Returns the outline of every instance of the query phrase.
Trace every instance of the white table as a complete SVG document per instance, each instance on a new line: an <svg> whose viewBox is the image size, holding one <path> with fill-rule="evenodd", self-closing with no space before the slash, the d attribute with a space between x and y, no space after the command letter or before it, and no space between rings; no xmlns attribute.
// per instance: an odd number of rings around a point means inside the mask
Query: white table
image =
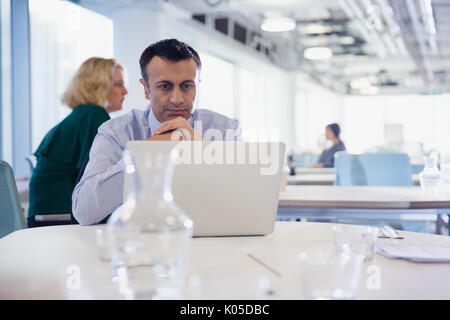
<svg viewBox="0 0 450 320"><path fill-rule="evenodd" d="M329 208L347 208L370 209L425 209L450 208L450 195L441 194L431 195L426 194L420 187L384 187L362 186L312 186L288 185L285 192L281 192L279 198L279 207L306 207Z"/></svg>
<svg viewBox="0 0 450 320"><path fill-rule="evenodd" d="M336 178L336 173L320 172L314 172L311 170L321 170L319 169L311 169L302 173L298 173L294 176L288 175L287 180L287 185L334 185ZM420 185L420 180L418 174L413 174L412 177L413 183L416 187ZM328 169L327 167L323 169Z"/></svg>
<svg viewBox="0 0 450 320"><path fill-rule="evenodd" d="M239 237L196 238L192 240L187 284L192 283L191 279L200 279L199 286L187 286L183 299L303 299L301 276L297 258L300 252L333 251L331 224L298 222L277 222L274 234L267 236ZM109 264L98 259L95 238L95 229L103 226L84 227L72 225L37 228L19 231L0 239L0 299L118 299L111 277L111 270ZM377 255L371 262L366 262L363 269L358 299L450 299L450 264L421 264L392 259ZM378 241L402 241L406 244L430 244L450 246L450 237L416 233L400 232L404 240L381 239ZM370 265L376 265L380 271L381 288L377 289L370 289L366 286L369 275L365 272ZM80 271L80 289L74 290L68 289L67 284L72 266L78 266ZM258 282L263 276L271 280L274 295L266 295L258 288ZM250 258L247 254L251 254L281 274L278 276Z"/></svg>
<svg viewBox="0 0 450 320"><path fill-rule="evenodd" d="M314 186L288 185L285 192L280 192L277 218L316 219L328 221L338 219L385 220L421 221L436 222L438 214L446 214L450 213L450 195L427 195L418 187L383 187L361 186L346 187L342 186Z"/></svg>
<svg viewBox="0 0 450 320"><path fill-rule="evenodd" d="M306 173L304 174L297 174L293 176L289 175L287 178L287 184L290 185L334 185L335 181L335 174L331 173Z"/></svg>
<svg viewBox="0 0 450 320"><path fill-rule="evenodd" d="M334 175L336 171L335 168L312 168L304 167L300 167L295 169L296 174L302 175L307 174L316 174L314 175L321 174L332 174Z"/></svg>

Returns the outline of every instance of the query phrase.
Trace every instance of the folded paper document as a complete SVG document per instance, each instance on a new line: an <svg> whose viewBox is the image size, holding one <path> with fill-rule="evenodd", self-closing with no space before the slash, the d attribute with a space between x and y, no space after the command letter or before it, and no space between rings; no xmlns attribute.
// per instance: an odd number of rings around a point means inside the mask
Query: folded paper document
<svg viewBox="0 0 450 320"><path fill-rule="evenodd" d="M377 251L378 253L387 257L394 258L402 259L414 262L433 262L450 263L450 246L417 245L392 244L386 243L381 243L377 245Z"/></svg>

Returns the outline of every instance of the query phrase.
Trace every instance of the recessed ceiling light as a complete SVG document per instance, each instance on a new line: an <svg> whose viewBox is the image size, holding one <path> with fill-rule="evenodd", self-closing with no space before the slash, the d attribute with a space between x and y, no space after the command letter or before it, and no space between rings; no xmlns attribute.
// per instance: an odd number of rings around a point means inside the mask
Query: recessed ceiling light
<svg viewBox="0 0 450 320"><path fill-rule="evenodd" d="M261 25L261 29L264 31L271 32L279 32L290 31L296 28L296 23L294 19L287 17L271 17L273 18L269 18L265 19Z"/></svg>
<svg viewBox="0 0 450 320"><path fill-rule="evenodd" d="M355 43L355 39L351 36L343 36L338 38L338 42L342 45L353 45Z"/></svg>
<svg viewBox="0 0 450 320"><path fill-rule="evenodd" d="M333 53L331 49L327 47L312 47L304 50L304 57L309 60L318 60L327 59L332 57Z"/></svg>
<svg viewBox="0 0 450 320"><path fill-rule="evenodd" d="M331 26L327 25L320 24L316 23L312 23L307 25L306 25L299 28L301 30L299 30L301 34L323 34L330 33L332 30Z"/></svg>

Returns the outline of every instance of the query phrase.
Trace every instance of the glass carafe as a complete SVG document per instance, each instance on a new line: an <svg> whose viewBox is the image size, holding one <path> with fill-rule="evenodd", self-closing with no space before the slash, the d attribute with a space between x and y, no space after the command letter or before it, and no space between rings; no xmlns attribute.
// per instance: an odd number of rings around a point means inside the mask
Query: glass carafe
<svg viewBox="0 0 450 320"><path fill-rule="evenodd" d="M441 175L442 173L441 180L441 189L442 193L446 194L450 194L450 152L446 152L442 154L441 159Z"/></svg>
<svg viewBox="0 0 450 320"><path fill-rule="evenodd" d="M434 194L438 193L440 185L441 173L438 168L437 163L438 165L438 158L435 154L428 157L424 157L425 166L423 171L419 173L420 183L421 186L424 191L429 194Z"/></svg>
<svg viewBox="0 0 450 320"><path fill-rule="evenodd" d="M144 159L134 159L126 149L123 158L126 169L124 180L128 189L123 205L113 213L108 222L107 231L108 244L112 265L120 294L127 299L176 299L180 297L187 269L187 262L193 230L193 222L173 201L171 190L172 176L174 166L172 157L174 153L160 153L156 154L146 153Z"/></svg>

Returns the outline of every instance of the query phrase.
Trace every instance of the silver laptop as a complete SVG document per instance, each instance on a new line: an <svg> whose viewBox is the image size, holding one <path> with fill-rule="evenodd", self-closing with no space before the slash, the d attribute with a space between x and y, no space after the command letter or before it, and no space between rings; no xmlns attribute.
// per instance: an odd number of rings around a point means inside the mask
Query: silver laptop
<svg viewBox="0 0 450 320"><path fill-rule="evenodd" d="M129 141L126 147L131 153L137 172L142 172L141 168L145 163L146 153L157 154L178 154L178 160L173 160L175 164L172 181L172 191L174 202L186 212L194 222L194 236L230 236L265 235L273 232L277 209L285 150L285 144L281 142L248 143L244 142L205 142ZM124 200L129 189L127 174L124 180ZM151 179L139 179L144 180L151 181Z"/></svg>

